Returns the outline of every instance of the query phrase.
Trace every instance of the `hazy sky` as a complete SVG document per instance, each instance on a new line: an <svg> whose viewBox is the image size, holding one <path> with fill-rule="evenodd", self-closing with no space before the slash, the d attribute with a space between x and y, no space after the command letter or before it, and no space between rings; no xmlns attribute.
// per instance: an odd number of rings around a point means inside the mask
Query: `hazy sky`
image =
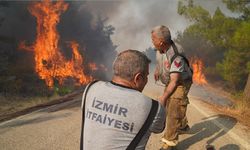
<svg viewBox="0 0 250 150"><path fill-rule="evenodd" d="M121 5L118 11L117 15L110 18L109 23L115 26L116 30L115 34L112 36L113 42L118 44L119 46L117 50L121 50L131 48L133 49L144 50L150 46L151 46L150 32L153 27L159 25L165 25L169 27L173 37L177 31L182 31L187 26L187 21L183 17L178 15L176 11L177 7L177 1L168 1L164 0L150 1L144 1L140 0L138 1L129 1Z"/></svg>
<svg viewBox="0 0 250 150"><path fill-rule="evenodd" d="M165 25L169 27L171 31L172 37L176 37L177 31L182 31L186 28L189 23L183 16L178 15L177 10L178 0L112 0L114 1L107 0L99 1L95 1L87 2L87 7L96 14L99 13L103 16L109 18L106 24L112 24L115 28L115 33L112 37L114 44L118 45L117 51L132 48L130 49L144 50L149 47L152 46L150 36L151 29L155 26L160 25ZM201 5L212 13L219 7L227 13L229 12L224 4L219 0L196 0L195 3Z"/></svg>
<svg viewBox="0 0 250 150"><path fill-rule="evenodd" d="M176 11L177 9L177 5L178 1L172 0L129 0L125 1L119 0L121 1L114 1L102 2L102 4L100 2L92 3L93 8L99 7L93 11L100 12L103 16L107 15L108 19L107 23L113 25L115 28L115 33L112 37L114 44L118 45L117 51L132 48L130 49L144 50L151 46L150 32L153 27L157 25L165 25L169 27L172 33L173 37L177 31L183 31L187 24L187 20L183 17L178 15ZM112 3L112 6L108 5ZM102 8L98 6L102 5Z"/></svg>

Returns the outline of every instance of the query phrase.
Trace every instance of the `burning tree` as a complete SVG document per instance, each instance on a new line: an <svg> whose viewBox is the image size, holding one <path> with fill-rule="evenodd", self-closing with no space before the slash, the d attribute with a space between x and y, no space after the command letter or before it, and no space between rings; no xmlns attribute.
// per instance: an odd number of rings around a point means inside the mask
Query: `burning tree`
<svg viewBox="0 0 250 150"><path fill-rule="evenodd" d="M83 66L83 59L78 50L79 46L77 42L73 41L69 42L69 44L73 51L72 59L68 61L63 55L60 50L58 43L60 37L57 31L56 27L60 20L60 15L68 9L68 5L62 1L52 2L50 0L46 0L42 2L36 2L29 6L29 10L32 15L36 17L37 23L37 37L35 43L31 47L27 47L23 44L20 45L21 48L26 49L30 49L34 50L35 56L35 69L41 79L45 80L46 84L51 88L54 84L54 79L58 80L61 85L67 77L71 77L77 79L80 84L86 84L93 79L92 77L85 74Z"/></svg>
<svg viewBox="0 0 250 150"><path fill-rule="evenodd" d="M202 60L198 58L194 57L195 58L191 59L193 71L193 81L198 84L207 84L207 81L203 72L204 70L204 66Z"/></svg>
<svg viewBox="0 0 250 150"><path fill-rule="evenodd" d="M98 14L92 13L89 9L85 9L86 5L83 1L76 2L72 1L62 2L64 1L50 1L8 1L8 6L1 9L3 12L1 16L5 19L1 21L0 32L0 41L1 55L0 65L3 68L0 68L0 93L13 95L17 94L27 96L48 95L52 94L51 86L58 87L59 91L64 88L70 90L74 89L73 83L84 84L85 78L87 82L94 78L106 80L111 78L112 63L116 55L116 47L113 43L110 37L115 28L106 28L105 21L101 16L98 22L93 22ZM41 57L37 54L46 54L50 57ZM54 19L54 22L50 24L45 22ZM21 52L20 47L26 50ZM38 44L42 47L37 48ZM42 72L46 75L41 75ZM40 70L38 66L40 64ZM60 83L63 85L58 85Z"/></svg>

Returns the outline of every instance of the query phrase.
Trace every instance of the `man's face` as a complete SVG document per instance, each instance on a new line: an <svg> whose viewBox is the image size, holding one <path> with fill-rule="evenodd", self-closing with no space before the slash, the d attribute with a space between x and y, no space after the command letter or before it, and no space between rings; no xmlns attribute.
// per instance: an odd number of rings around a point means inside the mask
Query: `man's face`
<svg viewBox="0 0 250 150"><path fill-rule="evenodd" d="M164 53L163 48L164 48L163 45L163 41L159 38L157 37L156 33L153 32L151 35L152 42L155 47L161 54Z"/></svg>

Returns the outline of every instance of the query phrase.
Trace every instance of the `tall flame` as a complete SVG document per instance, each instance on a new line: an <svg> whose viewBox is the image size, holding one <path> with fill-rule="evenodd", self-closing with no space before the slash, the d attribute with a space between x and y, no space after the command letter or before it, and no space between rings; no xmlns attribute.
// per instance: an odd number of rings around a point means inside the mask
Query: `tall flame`
<svg viewBox="0 0 250 150"><path fill-rule="evenodd" d="M33 46L35 58L35 69L41 79L45 80L46 84L51 88L54 84L54 79L58 80L61 85L67 77L71 77L76 79L81 84L85 84L92 80L92 77L86 75L82 66L83 60L78 50L79 46L78 43L73 41L69 43L73 51L71 60L67 60L62 54L58 45L59 37L60 39L56 26L60 21L60 15L68 9L68 5L62 1L53 2L49 0L45 0L41 2L35 2L28 8L31 14L36 17L37 21L37 37L35 42Z"/></svg>
<svg viewBox="0 0 250 150"><path fill-rule="evenodd" d="M204 65L201 59L197 58L196 58L192 59L193 77L193 81L198 84L207 84L207 81L203 72L204 68Z"/></svg>

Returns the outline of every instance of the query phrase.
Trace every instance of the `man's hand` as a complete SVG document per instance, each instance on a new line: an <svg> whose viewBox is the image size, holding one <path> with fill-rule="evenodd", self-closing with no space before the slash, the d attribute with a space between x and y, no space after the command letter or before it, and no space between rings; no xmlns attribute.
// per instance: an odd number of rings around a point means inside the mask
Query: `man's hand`
<svg viewBox="0 0 250 150"><path fill-rule="evenodd" d="M165 107L166 107L166 103L167 99L166 101L163 96L160 96L158 99L159 102Z"/></svg>
<svg viewBox="0 0 250 150"><path fill-rule="evenodd" d="M155 81L158 81L159 79L159 72L157 71L155 71L154 75Z"/></svg>

